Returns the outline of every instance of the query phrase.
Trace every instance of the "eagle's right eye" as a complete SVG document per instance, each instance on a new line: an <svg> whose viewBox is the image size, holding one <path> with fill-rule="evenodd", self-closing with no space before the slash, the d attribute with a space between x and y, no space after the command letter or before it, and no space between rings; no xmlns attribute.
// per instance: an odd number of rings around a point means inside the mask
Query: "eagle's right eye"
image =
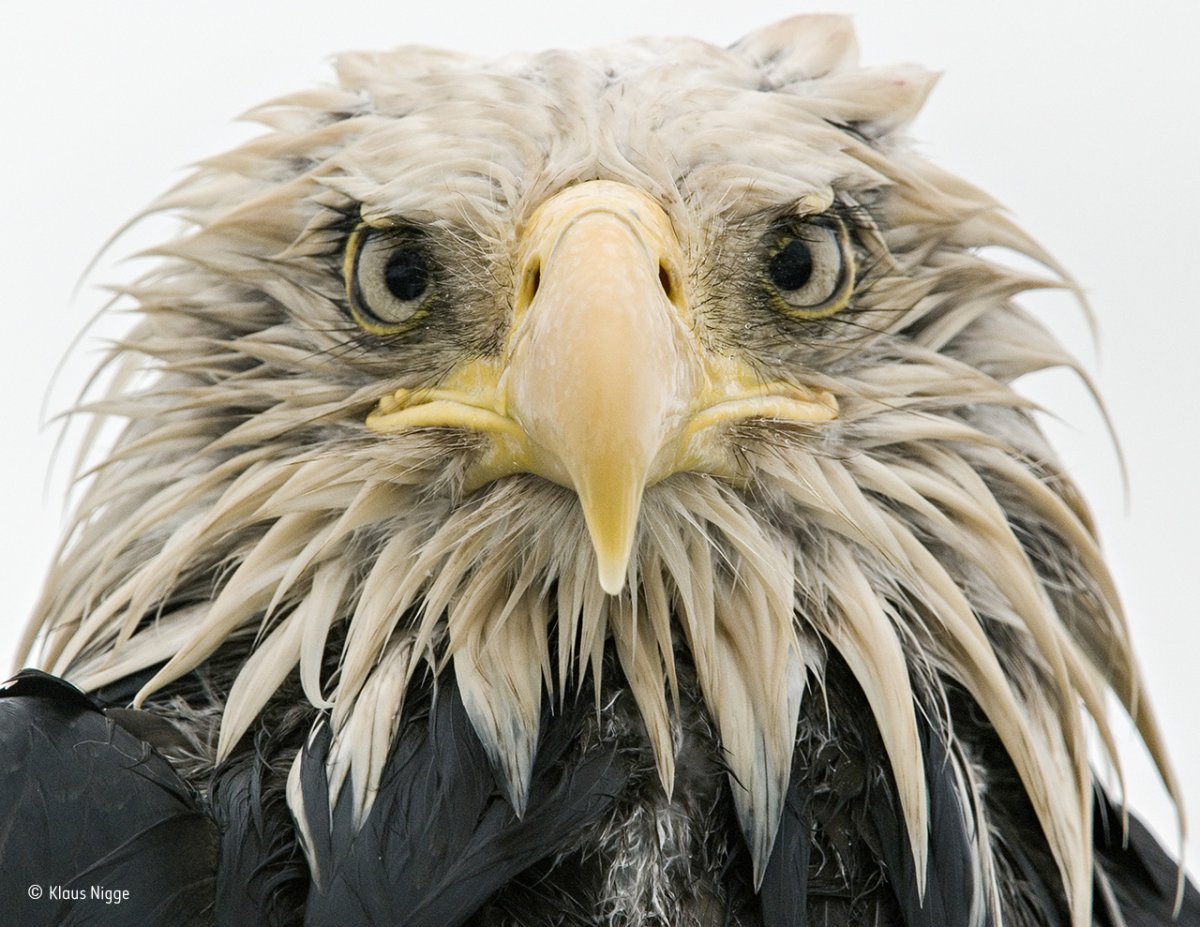
<svg viewBox="0 0 1200 927"><path fill-rule="evenodd" d="M407 330L427 311L434 287L434 269L429 259L427 245L420 230L409 227L398 229L382 229L363 224L356 229L347 243L344 270L348 302L353 316L363 329L374 334L396 334Z"/></svg>

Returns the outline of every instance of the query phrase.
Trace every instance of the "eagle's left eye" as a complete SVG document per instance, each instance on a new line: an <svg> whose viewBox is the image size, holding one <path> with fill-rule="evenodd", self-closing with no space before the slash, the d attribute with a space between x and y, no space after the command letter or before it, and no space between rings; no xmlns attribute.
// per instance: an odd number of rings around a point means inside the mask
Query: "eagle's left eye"
<svg viewBox="0 0 1200 927"><path fill-rule="evenodd" d="M407 330L427 311L434 284L434 270L430 260L424 234L413 228L379 229L364 224L354 231L347 243L344 266L347 299L353 316L362 328L374 334L396 334Z"/></svg>
<svg viewBox="0 0 1200 927"><path fill-rule="evenodd" d="M853 290L854 278L853 256L844 224L838 220L819 219L805 222L790 221L776 227L765 237L765 275L773 305L784 314L801 319L815 319L830 316L846 306Z"/></svg>

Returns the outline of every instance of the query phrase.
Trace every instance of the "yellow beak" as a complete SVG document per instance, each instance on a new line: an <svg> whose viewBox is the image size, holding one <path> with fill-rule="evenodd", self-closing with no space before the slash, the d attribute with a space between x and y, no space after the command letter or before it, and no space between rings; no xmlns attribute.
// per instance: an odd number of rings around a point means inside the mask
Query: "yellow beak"
<svg viewBox="0 0 1200 927"><path fill-rule="evenodd" d="M698 339L684 291L685 259L667 214L654 200L631 187L605 180L573 186L549 199L536 211L522 237L513 319L501 357L466 363L433 389L401 390L382 400L366 422L372 430L388 433L419 427L456 427L491 433L493 450L474 465L469 479L474 487L516 472L533 472L576 491L597 558L600 585L612 595L625 585L644 488L676 472L696 469L730 476L737 466L713 432L713 426L754 416L816 423L837 417L837 404L828 392L779 383L763 383L761 376L730 358L709 356Z"/></svg>
<svg viewBox="0 0 1200 927"><path fill-rule="evenodd" d="M690 332L668 292L681 275L682 255L665 213L654 202L631 188L599 182L572 188L547 203L535 217L527 237L526 265L541 279L529 306L520 306L510 346L509 412L533 440L533 470L575 489L595 548L601 585L612 594L623 588L643 492L651 476L656 457L682 422L702 378Z"/></svg>

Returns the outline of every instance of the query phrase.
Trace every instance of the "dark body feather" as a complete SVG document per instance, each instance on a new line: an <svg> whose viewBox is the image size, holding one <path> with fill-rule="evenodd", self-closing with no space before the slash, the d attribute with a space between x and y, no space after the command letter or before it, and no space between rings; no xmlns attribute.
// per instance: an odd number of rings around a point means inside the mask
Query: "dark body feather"
<svg viewBox="0 0 1200 927"><path fill-rule="evenodd" d="M28 670L0 688L0 913L4 923L32 927L39 925L89 925L97 927L138 924L208 924L217 872L220 831L199 797L149 744L104 714L101 704L54 677Z"/></svg>
<svg viewBox="0 0 1200 927"><path fill-rule="evenodd" d="M89 697L45 674L26 671L0 697L4 766L3 896L18 899L24 924L382 925L413 927L581 927L598 924L644 927L785 927L870 924L903 927L969 923L974 893L969 830L947 737L987 783L988 813L1005 834L998 858L1008 871L1001 923L1030 926L1070 924L1050 855L1011 767L966 699L923 726L932 804L930 881L918 892L892 780L860 689L839 660L829 659L822 698L809 700L800 729L781 833L757 894L712 730L688 675L682 676L678 738L681 772L673 800L664 794L635 708L618 685L605 692L605 712L598 718L588 698L562 708L548 703L529 804L523 819L512 813L450 678L421 687L386 766L378 795L361 827L354 828L348 789L330 810L325 765L329 731L281 693L235 755L194 788L174 771L202 770L203 739L178 732L209 716L204 699L221 697L221 680L198 672L157 696L156 714L120 712L137 678ZM1118 808L1097 796L1097 925L1200 925L1200 896L1188 882L1178 920L1172 919L1176 866L1135 818L1123 842ZM284 798L285 772L298 749L313 841L310 872ZM89 899L53 904L24 897L28 884L129 888L131 899L113 908Z"/></svg>

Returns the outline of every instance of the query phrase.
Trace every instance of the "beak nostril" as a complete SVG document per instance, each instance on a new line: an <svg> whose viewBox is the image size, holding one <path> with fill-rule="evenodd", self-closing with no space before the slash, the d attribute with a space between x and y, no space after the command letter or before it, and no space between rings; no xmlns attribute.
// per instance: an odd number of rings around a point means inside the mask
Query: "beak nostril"
<svg viewBox="0 0 1200 927"><path fill-rule="evenodd" d="M526 306L530 305L536 296L540 286L541 270L540 261L534 260L526 271L522 282L520 298L520 304Z"/></svg>
<svg viewBox="0 0 1200 927"><path fill-rule="evenodd" d="M659 278L662 289L669 300L673 301L674 295L674 290L671 276L665 264L659 263Z"/></svg>

